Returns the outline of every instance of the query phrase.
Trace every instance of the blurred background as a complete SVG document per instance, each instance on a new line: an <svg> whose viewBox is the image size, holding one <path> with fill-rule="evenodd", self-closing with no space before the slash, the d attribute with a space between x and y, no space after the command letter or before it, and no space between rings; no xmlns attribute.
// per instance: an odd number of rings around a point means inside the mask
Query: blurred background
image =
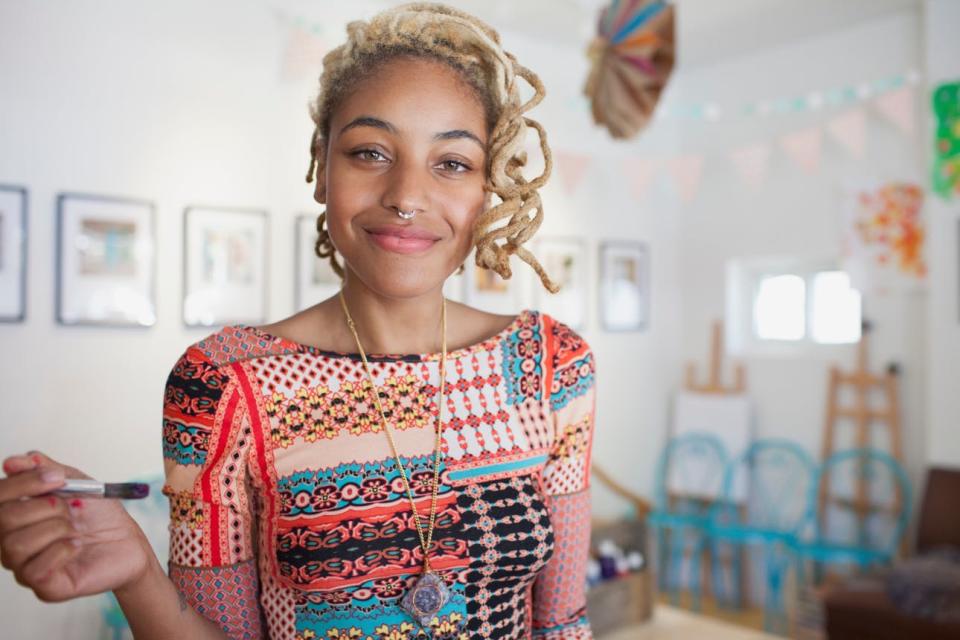
<svg viewBox="0 0 960 640"><path fill-rule="evenodd" d="M549 300L522 267L508 285L469 270L449 283L449 297L508 314L528 306L548 310L580 331L596 353L598 394L594 465L595 546L590 583L597 631L632 637L762 637L761 632L799 637L883 637L841 635L867 620L926 625L920 638L958 631L956 558L943 553L958 525L923 519L930 508L932 471L955 483L959 462L960 204L960 3L953 0L678 0L674 3L595 0L450 1L490 22L520 62L541 75L548 97L529 114L545 125L555 162L535 251L568 288ZM342 41L346 23L392 6L393 2L222 1L0 0L0 347L0 453L42 450L104 479L157 478L162 471L160 413L165 376L185 347L227 323L265 324L290 315L331 293L330 275L309 256L317 207L305 178L312 125L306 106L316 92L322 54ZM42 605L5 575L0 580L4 638L117 638L124 634L105 597L59 605ZM944 607L919 612L896 593L931 585ZM164 503L141 514L162 549ZM834 476L831 456L854 451L852 472Z"/></svg>

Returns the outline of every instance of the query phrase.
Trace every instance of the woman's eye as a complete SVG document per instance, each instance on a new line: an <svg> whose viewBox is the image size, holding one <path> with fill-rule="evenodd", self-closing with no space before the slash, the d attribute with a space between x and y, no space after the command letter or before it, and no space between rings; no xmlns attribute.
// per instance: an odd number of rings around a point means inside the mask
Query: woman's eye
<svg viewBox="0 0 960 640"><path fill-rule="evenodd" d="M469 171L470 167L464 163L454 160L445 160L440 163L440 166L445 170L453 172L460 172Z"/></svg>
<svg viewBox="0 0 960 640"><path fill-rule="evenodd" d="M364 160L368 160L378 162L385 160L385 156L379 151L372 149L360 149L353 153L354 156Z"/></svg>

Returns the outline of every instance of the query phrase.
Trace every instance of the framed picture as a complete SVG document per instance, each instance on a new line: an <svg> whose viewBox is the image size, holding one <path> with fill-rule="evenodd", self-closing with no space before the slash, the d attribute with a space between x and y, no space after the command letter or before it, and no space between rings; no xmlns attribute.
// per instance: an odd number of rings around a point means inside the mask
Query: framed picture
<svg viewBox="0 0 960 640"><path fill-rule="evenodd" d="M527 305L524 298L522 277L528 267L517 259L511 260L512 276L509 280L504 280L494 271L476 266L473 252L471 252L465 262L465 272L461 275L453 275L447 281L463 278L463 302L467 304L491 313L506 314L517 314ZM455 281L451 286L455 286Z"/></svg>
<svg viewBox="0 0 960 640"><path fill-rule="evenodd" d="M315 246L318 234L316 227L317 215L303 214L296 217L295 228L295 303L296 311L302 310L337 293L341 286L341 279L334 271L328 259L320 259L315 252Z"/></svg>
<svg viewBox="0 0 960 640"><path fill-rule="evenodd" d="M552 280L560 286L560 291L553 295L544 288L537 277L533 276L533 298L536 308L551 315L576 330L582 330L586 327L588 311L587 270L587 247L584 240L577 238L556 238L546 237L534 241L534 253Z"/></svg>
<svg viewBox="0 0 960 640"><path fill-rule="evenodd" d="M26 188L0 185L0 322L21 322L25 320L26 312L27 223L27 207L28 197Z"/></svg>
<svg viewBox="0 0 960 640"><path fill-rule="evenodd" d="M95 195L61 193L57 200L57 253L56 319L59 324L150 327L156 323L155 284L155 235L154 204L141 200Z"/></svg>
<svg viewBox="0 0 960 640"><path fill-rule="evenodd" d="M186 326L223 326L231 324L258 324L266 320L267 280L267 212L260 210L193 206L186 209L184 216L184 280L183 319Z"/></svg>
<svg viewBox="0 0 960 640"><path fill-rule="evenodd" d="M649 277L650 268L649 251L644 243L628 241L607 241L600 244L600 312L603 328L609 331L634 331L647 329L649 322L649 308L650 304Z"/></svg>

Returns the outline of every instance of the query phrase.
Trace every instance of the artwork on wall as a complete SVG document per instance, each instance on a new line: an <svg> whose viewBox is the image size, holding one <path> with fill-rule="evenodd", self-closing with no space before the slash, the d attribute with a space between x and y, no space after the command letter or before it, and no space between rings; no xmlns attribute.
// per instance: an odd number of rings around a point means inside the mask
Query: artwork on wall
<svg viewBox="0 0 960 640"><path fill-rule="evenodd" d="M544 288L537 277L533 277L534 303L536 308L552 316L576 330L581 331L586 328L588 312L587 267L587 250L585 241L577 238L561 238L545 237L534 241L534 253L552 280L560 286L560 291L553 295Z"/></svg>
<svg viewBox="0 0 960 640"><path fill-rule="evenodd" d="M188 326L222 326L230 324L255 324L264 322L266 318L267 215L266 211L232 208L188 207L184 216L184 280L183 321Z"/></svg>
<svg viewBox="0 0 960 640"><path fill-rule="evenodd" d="M295 258L296 262L295 273L295 307L298 312L336 294L341 287L341 279L333 269L329 259L317 257L315 247L318 234L316 224L318 216L313 214L303 214L296 217L295 236Z"/></svg>
<svg viewBox="0 0 960 640"><path fill-rule="evenodd" d="M932 103L935 119L936 145L933 166L933 187L935 192L945 199L960 195L960 81L940 85L934 92Z"/></svg>
<svg viewBox="0 0 960 640"><path fill-rule="evenodd" d="M0 185L0 322L22 322L25 318L26 312L27 202L28 198L26 188Z"/></svg>
<svg viewBox="0 0 960 640"><path fill-rule="evenodd" d="M600 315L603 328L609 331L630 331L645 330L649 325L650 289L650 267L649 250L644 243L632 241L607 241L600 244Z"/></svg>
<svg viewBox="0 0 960 640"><path fill-rule="evenodd" d="M152 326L156 322L155 285L155 251L154 204L141 200L94 195L63 193L57 197L57 263L56 318L59 323L69 325Z"/></svg>
<svg viewBox="0 0 960 640"><path fill-rule="evenodd" d="M851 285L863 293L887 293L899 291L921 290L925 287L927 270L925 255L926 229L921 215L924 196L923 190L919 185L906 182L874 182L847 187L841 250L843 267L850 277Z"/></svg>
<svg viewBox="0 0 960 640"><path fill-rule="evenodd" d="M464 279L463 293L464 303L490 313L507 314L517 314L526 306L523 296L523 277L526 267L522 268L514 261L511 266L512 270L512 278L504 280L494 271L476 266L473 252L466 259L464 273L459 276L455 275L448 278L448 282L460 278Z"/></svg>

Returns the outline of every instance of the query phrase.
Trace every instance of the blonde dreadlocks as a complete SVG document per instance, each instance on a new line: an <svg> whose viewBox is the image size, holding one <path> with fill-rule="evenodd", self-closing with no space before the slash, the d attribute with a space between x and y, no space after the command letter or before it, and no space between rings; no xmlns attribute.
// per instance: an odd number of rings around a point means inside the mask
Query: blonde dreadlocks
<svg viewBox="0 0 960 640"><path fill-rule="evenodd" d="M479 215L473 227L476 266L494 271L507 280L512 274L508 259L515 254L535 270L546 289L552 292L559 290L530 251L523 247L540 226L544 214L538 189L547 181L553 166L543 126L523 114L541 101L545 93L541 80L501 47L499 36L491 27L471 15L440 4L411 3L380 13L367 22L355 21L347 25L348 41L324 55L319 94L310 109L315 128L310 144L311 160L306 179L310 183L316 173L324 170L331 115L355 83L369 75L384 62L394 57L409 56L438 60L454 68L476 92L485 108L489 135L485 190L498 196L501 201ZM536 129L544 162L544 173L528 182L520 172L526 162L526 153L523 149L528 127ZM336 257L334 247L325 226L325 212L317 220L318 239L314 250L320 258L329 258L334 271L343 278L343 269ZM521 103L517 78L525 80L534 90L534 96ZM495 227L503 219L505 224Z"/></svg>

